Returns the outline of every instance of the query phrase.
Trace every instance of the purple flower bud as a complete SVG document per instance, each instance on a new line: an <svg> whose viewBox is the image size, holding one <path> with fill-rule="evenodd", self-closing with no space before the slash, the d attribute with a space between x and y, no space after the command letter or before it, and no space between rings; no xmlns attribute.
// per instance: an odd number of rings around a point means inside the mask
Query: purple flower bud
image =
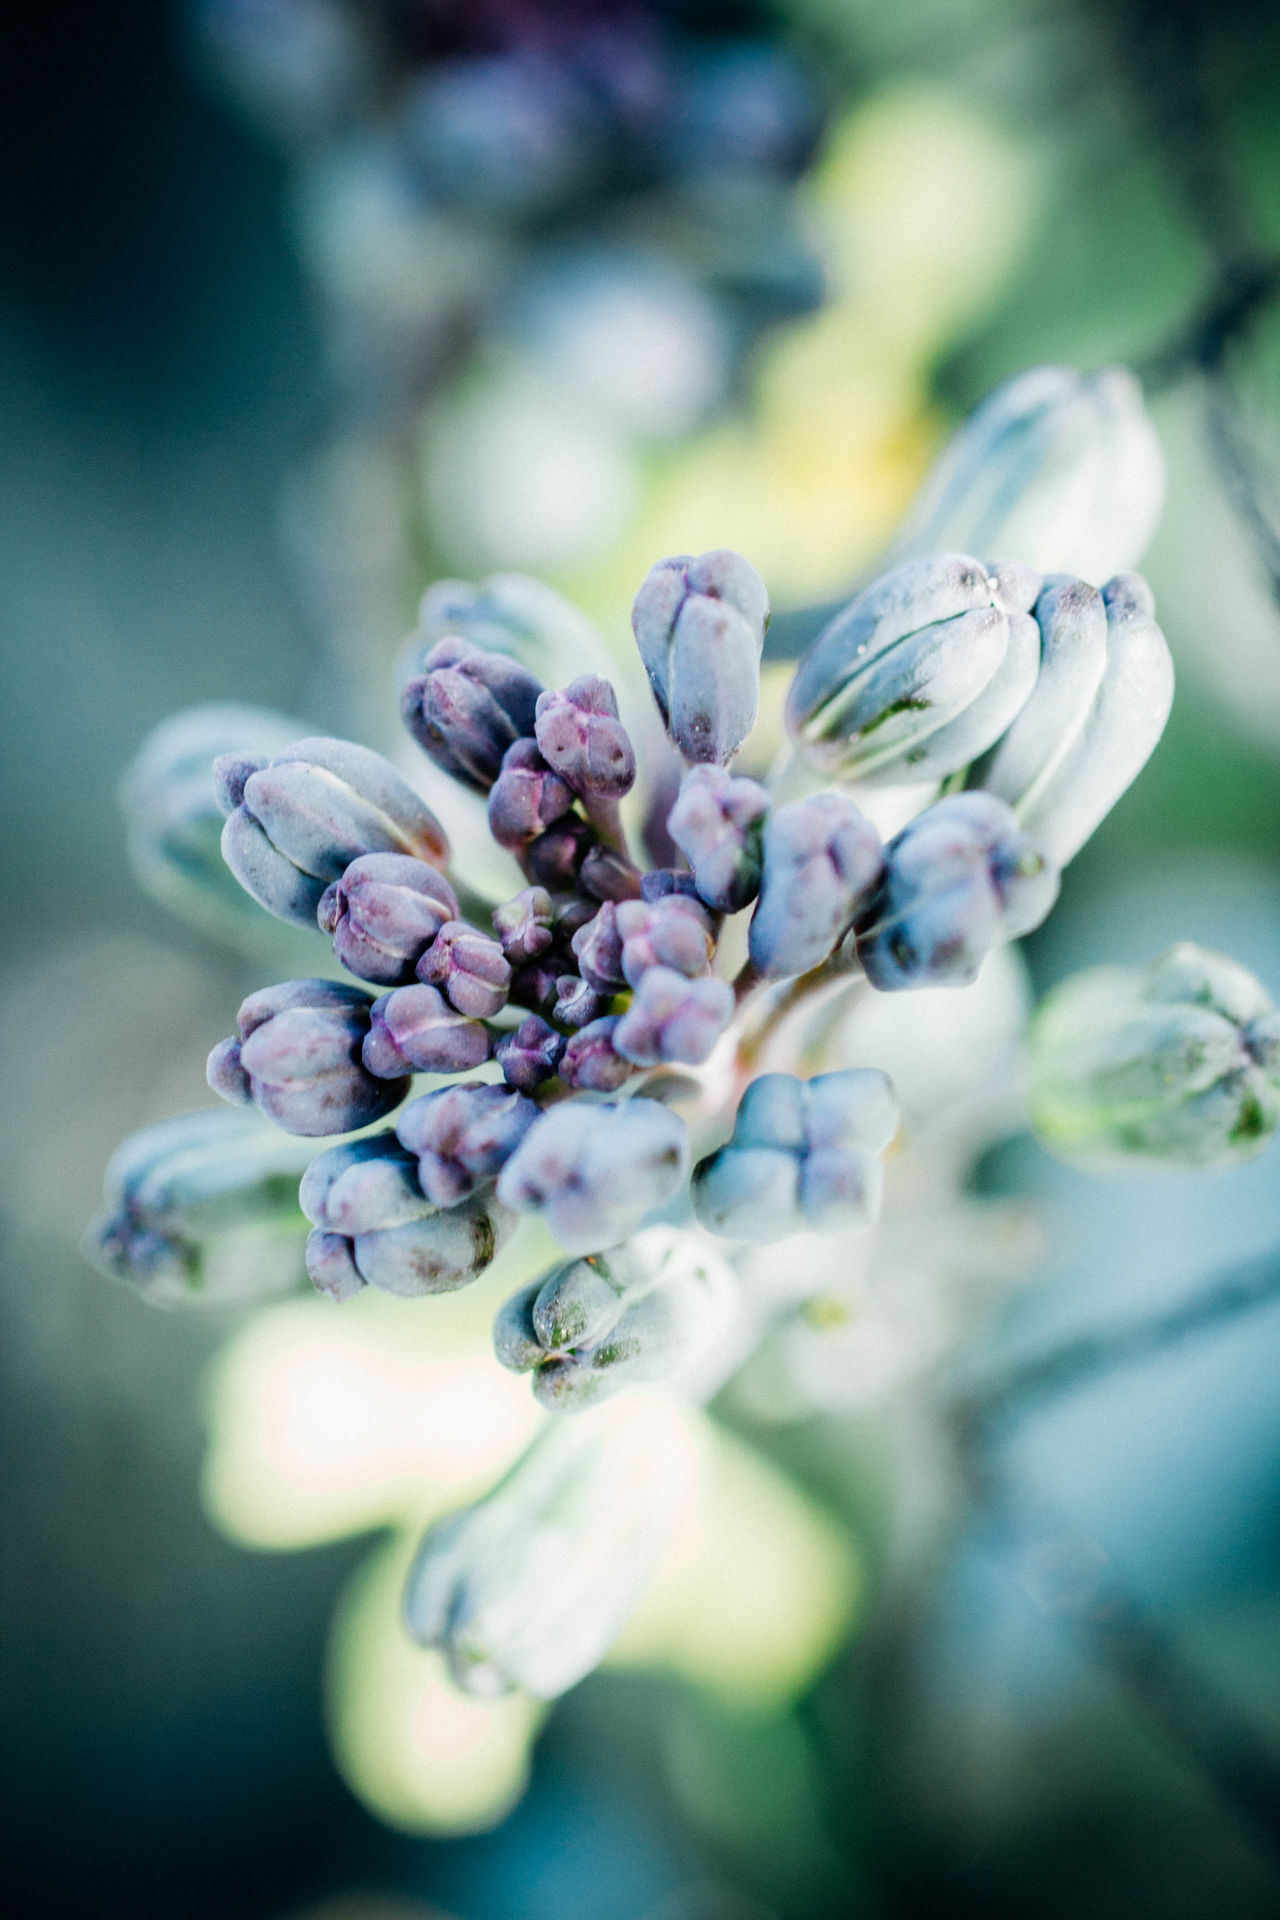
<svg viewBox="0 0 1280 1920"><path fill-rule="evenodd" d="M617 901L638 898L642 892L642 876L632 861L614 848L600 844L590 848L582 863L578 878L578 885L595 899Z"/></svg>
<svg viewBox="0 0 1280 1920"><path fill-rule="evenodd" d="M362 1061L362 1046L370 1032L371 997L358 989L323 980L300 980L261 990L243 1001L237 1017L238 1035L216 1046L208 1059L208 1083L221 1097L239 1105L251 1101L288 1132L309 1137L342 1133L364 1126L390 1112L409 1090L403 1065L392 1075L376 1078Z"/></svg>
<svg viewBox="0 0 1280 1920"><path fill-rule="evenodd" d="M405 983L413 978L415 964L441 927L458 914L458 900L449 882L433 868L404 854L372 854L359 857L321 897L317 917L322 930L333 936L335 954L343 966L360 978L385 986Z"/></svg>
<svg viewBox="0 0 1280 1920"><path fill-rule="evenodd" d="M401 1144L393 1130L348 1142L318 1154L304 1173L298 1196L301 1209L312 1224L336 1234L348 1236L402 1225L426 1217L436 1209L420 1188L415 1157Z"/></svg>
<svg viewBox="0 0 1280 1920"><path fill-rule="evenodd" d="M974 979L988 950L1037 927L1050 911L1059 891L1059 874L1024 833L1011 809L992 795L975 791L944 798L916 818L888 845L883 879L858 922L857 954L872 985L885 992L925 986L964 986Z"/></svg>
<svg viewBox="0 0 1280 1920"><path fill-rule="evenodd" d="M735 996L729 983L719 978L692 979L666 966L651 966L643 975L628 1011L620 1018L612 1041L618 1052L642 1067L666 1063L700 1064L707 1058L732 1017Z"/></svg>
<svg viewBox="0 0 1280 1920"><path fill-rule="evenodd" d="M527 1007L536 1013L551 1014L556 1004L559 991L559 981L564 975L568 957L556 951L551 951L519 968L513 975L509 995L510 1002L516 1006Z"/></svg>
<svg viewBox="0 0 1280 1920"><path fill-rule="evenodd" d="M761 975L776 979L807 972L823 962L836 949L869 898L881 874L883 855L878 833L852 801L834 792L823 792L774 809L764 830L762 890L750 925L749 946L751 960Z"/></svg>
<svg viewBox="0 0 1280 1920"><path fill-rule="evenodd" d="M484 1194L450 1209L432 1211L405 1224L370 1230L345 1236L317 1226L310 1235L306 1250L307 1267L316 1288L341 1301L368 1285L400 1297L415 1297L455 1290L469 1283L488 1266L514 1224L510 1213L497 1205L491 1195Z"/></svg>
<svg viewBox="0 0 1280 1920"><path fill-rule="evenodd" d="M562 974L556 982L557 995L552 1008L552 1016L559 1024L577 1030L603 1016L607 1010L613 995L599 992L575 974Z"/></svg>
<svg viewBox="0 0 1280 1920"><path fill-rule="evenodd" d="M547 762L580 796L615 801L631 790L636 774L635 752L619 717L616 697L610 682L597 675L587 675L575 680L564 690L545 690L538 698L536 712L536 741Z"/></svg>
<svg viewBox="0 0 1280 1920"><path fill-rule="evenodd" d="M553 905L550 894L542 886L522 889L511 901L495 909L492 916L494 929L505 957L512 968L518 969L545 953L552 943Z"/></svg>
<svg viewBox="0 0 1280 1920"><path fill-rule="evenodd" d="M651 904L675 894L697 902L701 899L692 873L668 867L651 871L642 875L641 898Z"/></svg>
<svg viewBox="0 0 1280 1920"><path fill-rule="evenodd" d="M410 1102L398 1119L396 1132L402 1146L418 1156L418 1180L424 1194L437 1207L451 1207L469 1196L477 1187L494 1179L532 1124L540 1117L540 1108L523 1094L501 1085L470 1083L435 1091Z"/></svg>
<svg viewBox="0 0 1280 1920"><path fill-rule="evenodd" d="M615 1244L632 1233L646 1213L672 1199L687 1177L689 1160L688 1134L682 1118L654 1100L638 1097L611 1106L569 1100L551 1108L532 1126L499 1176L497 1195L502 1204L517 1211L542 1214L552 1234L568 1252L592 1252Z"/></svg>
<svg viewBox="0 0 1280 1920"><path fill-rule="evenodd" d="M555 896L553 903L553 912L555 932L560 943L570 941L576 932L594 918L600 904L596 899L575 893L566 893Z"/></svg>
<svg viewBox="0 0 1280 1920"><path fill-rule="evenodd" d="M549 768L534 739L521 738L506 750L498 776L489 794L488 813L489 828L495 842L511 851L518 851L573 809L575 795L568 783Z"/></svg>
<svg viewBox="0 0 1280 1920"><path fill-rule="evenodd" d="M565 1038L535 1013L524 1018L517 1028L503 1036L496 1044L495 1055L508 1085L523 1093L531 1093L544 1081L555 1076L566 1047Z"/></svg>
<svg viewBox="0 0 1280 1920"><path fill-rule="evenodd" d="M692 979L707 975L715 949L714 927L709 915L700 902L680 892L672 892L657 900L624 903L617 910L617 924L622 939L621 968L628 984L637 988L650 967L665 967Z"/></svg>
<svg viewBox="0 0 1280 1920"><path fill-rule="evenodd" d="M527 847L525 858L527 871L534 882L554 892L573 890L582 867L597 838L593 827L574 816L566 816Z"/></svg>
<svg viewBox="0 0 1280 1920"><path fill-rule="evenodd" d="M619 930L618 907L606 901L594 917L572 937L572 948L584 980L600 994L610 995L627 985L622 963L622 939Z"/></svg>
<svg viewBox="0 0 1280 1920"><path fill-rule="evenodd" d="M444 925L417 964L418 977L424 984L439 987L456 1011L474 1018L487 1018L498 1012L506 1001L513 972L498 941L459 920L450 920Z"/></svg>
<svg viewBox="0 0 1280 1920"><path fill-rule="evenodd" d="M224 801L236 801L222 832L222 856L245 890L275 916L312 927L320 899L329 883L338 881L353 861L368 853L396 853L442 866L448 858L448 842L438 821L400 774L381 756L351 742L317 736L300 740L262 765L239 753L215 762L215 784Z"/></svg>
<svg viewBox="0 0 1280 1920"><path fill-rule="evenodd" d="M671 835L692 867L698 893L709 905L733 913L745 907L758 894L762 865L762 836L771 801L766 789L753 779L733 777L723 769L706 765L694 767L685 778L668 822Z"/></svg>
<svg viewBox="0 0 1280 1920"><path fill-rule="evenodd" d="M464 784L486 793L500 774L504 754L517 739L532 735L541 683L527 669L505 654L484 651L464 640L450 637L441 640L427 655L420 671L402 689L401 708L404 723L419 744L442 769Z"/></svg>
<svg viewBox="0 0 1280 1920"><path fill-rule="evenodd" d="M697 556L680 555L655 564L639 590L632 611L633 629L654 697L670 735L687 760L727 764L754 726L759 692L759 666L769 614L768 593L758 573L742 557L725 549Z"/></svg>
<svg viewBox="0 0 1280 1920"><path fill-rule="evenodd" d="M434 986L414 985L396 989L375 1001L371 1010L370 1029L363 1047L363 1062L370 1073L387 1079L415 1072L454 1073L472 1070L491 1056L490 1034L479 1020L467 1018L452 1009Z"/></svg>
<svg viewBox="0 0 1280 1920"><path fill-rule="evenodd" d="M618 1053L613 1043L613 1035L619 1023L619 1016L604 1016L590 1022L569 1038L560 1066L560 1076L566 1085L576 1090L599 1092L615 1092L635 1071L631 1062Z"/></svg>

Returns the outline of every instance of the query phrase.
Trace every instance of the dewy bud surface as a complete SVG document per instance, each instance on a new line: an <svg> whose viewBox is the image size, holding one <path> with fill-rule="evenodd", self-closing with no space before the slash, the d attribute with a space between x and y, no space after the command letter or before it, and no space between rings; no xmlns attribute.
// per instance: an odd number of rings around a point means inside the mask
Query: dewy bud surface
<svg viewBox="0 0 1280 1920"><path fill-rule="evenodd" d="M1042 584L1039 575L1021 566L990 566L967 555L951 553L905 562L872 582L828 625L798 667L787 701L787 728L800 751L823 771L866 782L903 782L944 777L966 766L1000 737L1030 696L1039 667L1040 640L1030 612Z"/></svg>
<svg viewBox="0 0 1280 1920"><path fill-rule="evenodd" d="M730 550L714 550L697 557L681 555L656 563L640 588L633 607L632 626L654 697L670 736L688 761L726 765L754 727L758 702L760 662L769 615L768 591L754 567Z"/></svg>
<svg viewBox="0 0 1280 1920"><path fill-rule="evenodd" d="M987 397L957 432L922 485L893 545L895 558L952 550L1005 555L1046 573L1069 572L1097 582L1138 563L1156 527L1164 497L1164 462L1159 440L1145 408L1139 383L1128 370L1115 366L1090 372L1052 365L1032 368L1007 381Z"/></svg>
<svg viewBox="0 0 1280 1920"><path fill-rule="evenodd" d="M1257 979L1225 956L1183 942L1148 968L1104 967L1071 977L1046 996L1034 1018L1027 1045L1033 1125L1044 1144L1063 1157L1103 1169L1227 1165L1250 1157L1268 1143L1280 1122L1280 1016L1271 997Z"/></svg>

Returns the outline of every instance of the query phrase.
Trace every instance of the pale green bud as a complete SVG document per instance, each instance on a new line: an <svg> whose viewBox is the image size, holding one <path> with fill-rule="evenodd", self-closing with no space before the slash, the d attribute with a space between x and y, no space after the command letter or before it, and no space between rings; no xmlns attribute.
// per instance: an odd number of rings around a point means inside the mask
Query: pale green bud
<svg viewBox="0 0 1280 1920"><path fill-rule="evenodd" d="M1029 1036L1029 1082L1033 1126L1044 1144L1064 1158L1105 1169L1140 1168L1151 1163L1200 1167L1232 1164L1259 1152L1280 1124L1280 1013L1255 977L1227 957L1182 942L1148 968L1104 967L1073 976L1048 994L1034 1017Z"/></svg>
<svg viewBox="0 0 1280 1920"><path fill-rule="evenodd" d="M532 1373L535 1397L550 1410L580 1412L628 1384L675 1381L697 1365L729 1318L737 1287L727 1262L689 1233L658 1225L616 1248L559 1265L505 1302L495 1321L494 1340L497 1359L514 1371Z"/></svg>

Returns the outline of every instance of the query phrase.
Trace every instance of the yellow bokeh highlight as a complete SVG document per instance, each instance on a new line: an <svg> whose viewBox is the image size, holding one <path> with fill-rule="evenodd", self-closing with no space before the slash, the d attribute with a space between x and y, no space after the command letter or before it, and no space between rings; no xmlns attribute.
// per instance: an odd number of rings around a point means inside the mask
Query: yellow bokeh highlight
<svg viewBox="0 0 1280 1920"><path fill-rule="evenodd" d="M525 1380L500 1367L492 1352L492 1317L506 1296L557 1256L539 1227L525 1227L479 1282L458 1292L407 1302L370 1289L339 1306L320 1298L294 1301L259 1313L228 1345L216 1363L209 1382L210 1442L203 1471L205 1507L219 1529L243 1545L271 1549L304 1547L397 1521L422 1522L486 1492L543 1421Z"/></svg>
<svg viewBox="0 0 1280 1920"><path fill-rule="evenodd" d="M545 1708L522 1693L486 1701L461 1693L449 1680L441 1656L413 1644L400 1621L400 1603L417 1536L405 1533L395 1536L357 1571L342 1600L332 1629L328 1677L328 1708L331 1745L340 1772L358 1797L389 1825L413 1834L460 1834L481 1831L499 1822L520 1797L527 1782L531 1746Z"/></svg>
<svg viewBox="0 0 1280 1920"><path fill-rule="evenodd" d="M767 579L776 605L796 604L846 589L886 543L924 472L943 430L926 397L929 375L940 352L992 308L1029 236L1037 193L1027 152L987 118L937 88L919 85L882 92L836 125L821 163L802 192L828 280L828 300L817 314L784 330L762 348L745 407L653 465L641 510L606 561L563 580L564 591L612 628L622 623L637 582L657 554L730 546L746 553Z"/></svg>
<svg viewBox="0 0 1280 1920"><path fill-rule="evenodd" d="M730 1704L755 1708L776 1706L797 1696L829 1662L852 1625L860 1586L858 1562L846 1533L757 1452L742 1441L702 1419L703 1479L696 1507L675 1538L638 1607L604 1663L616 1667L665 1667Z"/></svg>

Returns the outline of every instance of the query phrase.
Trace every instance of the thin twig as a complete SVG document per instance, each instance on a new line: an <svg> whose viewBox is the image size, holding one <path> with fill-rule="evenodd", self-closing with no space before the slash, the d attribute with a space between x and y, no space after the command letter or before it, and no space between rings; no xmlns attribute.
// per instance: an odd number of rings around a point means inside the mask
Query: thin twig
<svg viewBox="0 0 1280 1920"><path fill-rule="evenodd" d="M960 1469L974 1504L1018 1546L1036 1600L1071 1629L1085 1649L1111 1672L1154 1726L1199 1768L1224 1802L1236 1809L1273 1853L1280 1856L1280 1758L1268 1740L1187 1662L1168 1629L1123 1583L1100 1546L1077 1527L1015 1489L1000 1459L1000 1444L1013 1426L1062 1396L1280 1299L1279 1249L1220 1274L1193 1295L1157 1312L1076 1338L1019 1364L953 1401L947 1416Z"/></svg>
<svg viewBox="0 0 1280 1920"><path fill-rule="evenodd" d="M1223 1272L1194 1294L1154 1313L1085 1334L1017 1364L993 1380L970 1391L953 1402L948 1417L956 1427L990 1445L996 1431L1039 1410L1043 1405L1100 1377L1139 1363L1199 1333L1208 1331L1255 1308L1280 1299L1280 1247L1259 1258Z"/></svg>

